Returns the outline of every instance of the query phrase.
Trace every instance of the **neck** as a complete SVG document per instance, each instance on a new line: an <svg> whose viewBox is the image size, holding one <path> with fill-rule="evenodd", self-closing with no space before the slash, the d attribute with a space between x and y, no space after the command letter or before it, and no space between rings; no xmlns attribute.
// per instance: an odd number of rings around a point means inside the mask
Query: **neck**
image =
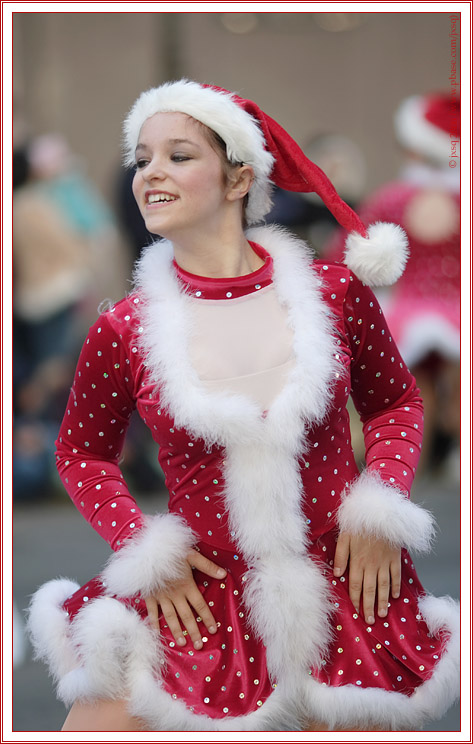
<svg viewBox="0 0 473 744"><path fill-rule="evenodd" d="M254 252L242 231L239 233L216 237L208 236L205 240L201 241L194 239L190 241L172 241L175 259L177 263L183 270L196 275L214 278L225 278L241 276L254 272L263 265L264 261Z"/></svg>

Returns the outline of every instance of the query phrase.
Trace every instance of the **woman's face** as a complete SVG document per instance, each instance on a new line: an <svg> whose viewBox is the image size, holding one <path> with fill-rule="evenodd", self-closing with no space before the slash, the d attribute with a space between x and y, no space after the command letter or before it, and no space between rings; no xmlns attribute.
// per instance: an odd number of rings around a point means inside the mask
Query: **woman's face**
<svg viewBox="0 0 473 744"><path fill-rule="evenodd" d="M225 198L228 191L221 158L204 135L202 126L189 116L181 113L157 113L145 121L142 127L136 151L136 172L133 182L133 192L149 232L171 239L183 239L188 231L203 233L218 230L231 203Z"/></svg>

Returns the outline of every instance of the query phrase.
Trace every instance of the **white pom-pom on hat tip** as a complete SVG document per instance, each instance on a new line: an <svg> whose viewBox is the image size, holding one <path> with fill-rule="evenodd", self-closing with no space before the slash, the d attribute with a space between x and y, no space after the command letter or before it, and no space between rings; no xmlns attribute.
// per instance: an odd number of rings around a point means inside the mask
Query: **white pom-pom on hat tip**
<svg viewBox="0 0 473 744"><path fill-rule="evenodd" d="M373 287L388 286L394 284L401 276L405 268L409 255L409 248L407 235L401 227L393 223L378 222L369 226L367 230L368 236L364 237L355 231L349 234L346 241L345 262L348 267L363 283Z"/></svg>

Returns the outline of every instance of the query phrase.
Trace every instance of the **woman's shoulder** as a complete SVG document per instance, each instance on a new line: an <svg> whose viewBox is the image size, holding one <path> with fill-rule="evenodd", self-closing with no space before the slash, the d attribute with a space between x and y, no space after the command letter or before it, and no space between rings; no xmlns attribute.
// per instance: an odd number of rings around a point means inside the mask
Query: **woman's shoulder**
<svg viewBox="0 0 473 744"><path fill-rule="evenodd" d="M140 324L140 318L139 309L141 300L137 293L134 292L115 302L108 300L104 301L99 308L99 316L94 324L95 327L100 328L100 332L110 332L119 335L121 339L130 336L135 336Z"/></svg>
<svg viewBox="0 0 473 744"><path fill-rule="evenodd" d="M373 294L371 288L360 280L344 263L337 261L326 261L322 259L315 259L312 264L313 270L320 280L320 286L323 298L332 308L339 306L346 311L348 306L352 306L353 303L358 304L364 304L364 300L368 302L373 300Z"/></svg>
<svg viewBox="0 0 473 744"><path fill-rule="evenodd" d="M340 261L327 260L321 259L314 259L312 263L312 269L316 275L320 278L323 288L332 290L335 286L346 290L351 282L357 279L355 276L345 264Z"/></svg>

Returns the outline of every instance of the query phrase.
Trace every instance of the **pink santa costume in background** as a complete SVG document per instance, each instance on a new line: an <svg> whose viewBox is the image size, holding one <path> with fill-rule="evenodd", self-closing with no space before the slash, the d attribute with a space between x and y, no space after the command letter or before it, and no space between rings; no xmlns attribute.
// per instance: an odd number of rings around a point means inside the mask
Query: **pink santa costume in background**
<svg viewBox="0 0 473 744"><path fill-rule="evenodd" d="M403 274L393 287L378 294L391 331L407 364L412 368L434 352L443 358L453 361L460 360L460 166L458 157L451 158L452 144L454 140L454 152L459 152L460 134L460 104L448 95L412 96L400 106L395 117L395 129L398 140L408 153L408 159L397 179L382 186L364 201L359 210L361 218L368 223L379 221L393 221L402 226L409 239L410 257ZM330 242L323 254L327 259L343 260L345 234L341 231Z"/></svg>

